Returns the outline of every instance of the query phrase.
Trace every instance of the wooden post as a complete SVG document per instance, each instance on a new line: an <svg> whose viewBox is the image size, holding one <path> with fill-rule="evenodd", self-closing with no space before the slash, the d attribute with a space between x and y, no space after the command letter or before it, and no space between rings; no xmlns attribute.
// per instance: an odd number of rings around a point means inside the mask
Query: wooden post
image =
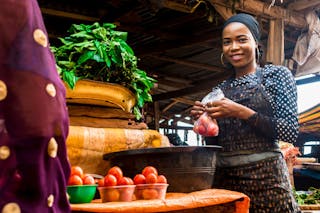
<svg viewBox="0 0 320 213"><path fill-rule="evenodd" d="M274 19L276 20L271 19L270 21L269 32L266 61L276 65L283 65L284 63L284 24L283 19Z"/></svg>
<svg viewBox="0 0 320 213"><path fill-rule="evenodd" d="M159 103L158 101L154 101L154 126L155 130L159 131L160 121L160 114Z"/></svg>

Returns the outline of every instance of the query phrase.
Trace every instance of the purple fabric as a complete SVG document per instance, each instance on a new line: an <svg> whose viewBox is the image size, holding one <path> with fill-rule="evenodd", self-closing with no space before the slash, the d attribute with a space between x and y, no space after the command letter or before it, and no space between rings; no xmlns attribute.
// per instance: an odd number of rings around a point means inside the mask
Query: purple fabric
<svg viewBox="0 0 320 213"><path fill-rule="evenodd" d="M9 147L10 153L8 158L0 158L0 213L8 203L17 204L22 212L38 213L53 212L70 212L70 208L66 194L66 183L70 173L70 165L67 159L66 145L69 123L65 99L65 89L59 77L55 67L55 61L48 45L44 46L35 41L33 32L39 28L48 38L39 7L36 0L2 0L0 8L0 81L6 85L7 93L4 99L0 101L0 152L5 147ZM53 157L48 154L48 146L51 139L57 142L57 155ZM48 85L52 84L56 93L52 96L46 89ZM52 201L52 205L48 205L48 198Z"/></svg>

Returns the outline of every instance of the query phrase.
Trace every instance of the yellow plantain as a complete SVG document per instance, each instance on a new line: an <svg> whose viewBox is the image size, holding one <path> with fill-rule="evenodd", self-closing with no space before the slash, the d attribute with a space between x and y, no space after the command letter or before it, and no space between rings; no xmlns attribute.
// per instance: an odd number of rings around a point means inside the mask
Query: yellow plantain
<svg viewBox="0 0 320 213"><path fill-rule="evenodd" d="M130 90L125 87L118 84L109 83L90 80L78 80L74 89L72 89L65 85L67 91L66 96L68 103L79 103L93 105L103 106L107 106L119 108L127 112L131 112L132 108L136 103L136 99L134 94Z"/></svg>

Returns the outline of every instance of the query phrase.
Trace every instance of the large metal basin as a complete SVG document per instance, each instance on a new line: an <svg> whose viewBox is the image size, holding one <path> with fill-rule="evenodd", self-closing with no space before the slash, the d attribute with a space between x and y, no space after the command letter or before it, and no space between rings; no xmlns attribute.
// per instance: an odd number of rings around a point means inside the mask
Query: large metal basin
<svg viewBox="0 0 320 213"><path fill-rule="evenodd" d="M107 161L111 167L116 165L123 169L124 175L133 178L135 174L141 173L142 169L146 166L150 165L156 167L159 173L166 176L169 184L168 191L171 192L186 192L184 193L195 191L211 188L213 183L216 166L216 162L217 152L223 147L217 146L178 146L174 147L147 148L139 149L134 149L110 153L103 155L103 159Z"/></svg>

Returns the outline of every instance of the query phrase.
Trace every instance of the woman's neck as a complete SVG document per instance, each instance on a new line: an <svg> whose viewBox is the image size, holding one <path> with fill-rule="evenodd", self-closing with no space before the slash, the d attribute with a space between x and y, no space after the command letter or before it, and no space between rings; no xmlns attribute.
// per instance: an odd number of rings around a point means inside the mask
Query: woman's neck
<svg viewBox="0 0 320 213"><path fill-rule="evenodd" d="M257 68L257 64L255 62L253 65L246 67L235 68L235 78L239 78L246 75L253 73L255 73Z"/></svg>

